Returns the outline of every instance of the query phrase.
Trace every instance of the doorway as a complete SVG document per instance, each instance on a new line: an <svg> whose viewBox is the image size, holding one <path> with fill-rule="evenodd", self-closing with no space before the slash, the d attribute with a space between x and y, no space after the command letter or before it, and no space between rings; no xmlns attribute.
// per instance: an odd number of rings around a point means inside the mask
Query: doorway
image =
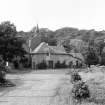
<svg viewBox="0 0 105 105"><path fill-rule="evenodd" d="M49 65L48 63L50 69L53 69L53 61L49 61Z"/></svg>

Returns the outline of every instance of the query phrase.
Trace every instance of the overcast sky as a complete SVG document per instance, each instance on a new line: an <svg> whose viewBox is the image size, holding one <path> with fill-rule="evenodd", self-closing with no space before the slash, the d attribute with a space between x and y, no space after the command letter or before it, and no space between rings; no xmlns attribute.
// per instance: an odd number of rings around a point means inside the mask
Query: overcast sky
<svg viewBox="0 0 105 105"><path fill-rule="evenodd" d="M105 30L105 0L0 0L0 22L4 21L9 20L16 25L18 31L23 30L23 31L27 31L31 30L38 22L40 28L48 28L52 30L55 30L62 27L75 27L81 29L90 29L101 30Z"/></svg>

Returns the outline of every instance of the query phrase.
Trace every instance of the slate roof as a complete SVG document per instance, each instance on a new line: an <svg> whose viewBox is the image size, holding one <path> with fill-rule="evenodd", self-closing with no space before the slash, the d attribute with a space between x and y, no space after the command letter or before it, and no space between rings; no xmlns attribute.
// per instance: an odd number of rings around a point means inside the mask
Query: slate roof
<svg viewBox="0 0 105 105"><path fill-rule="evenodd" d="M40 42L41 44L41 40L40 36L34 36L36 37L32 38L31 43L31 48L32 52L38 45L39 47Z"/></svg>
<svg viewBox="0 0 105 105"><path fill-rule="evenodd" d="M49 46L47 43L43 42L41 43L40 43L38 47L35 47L37 48L33 50L32 53L48 53L50 51L52 53L61 54L62 53L66 53L63 47L61 46Z"/></svg>
<svg viewBox="0 0 105 105"><path fill-rule="evenodd" d="M82 54L80 53L66 53L64 47L62 46L49 46L47 43L43 42L41 43L33 50L31 54L37 54L44 53L48 53L50 50L51 53L58 54L63 54L71 56L75 58L84 62L84 58Z"/></svg>
<svg viewBox="0 0 105 105"><path fill-rule="evenodd" d="M31 39L31 43L30 46L32 52L38 45L39 47L39 45L41 42L41 38L38 36L36 36ZM24 45L23 43L24 50L25 49L29 54L29 38Z"/></svg>

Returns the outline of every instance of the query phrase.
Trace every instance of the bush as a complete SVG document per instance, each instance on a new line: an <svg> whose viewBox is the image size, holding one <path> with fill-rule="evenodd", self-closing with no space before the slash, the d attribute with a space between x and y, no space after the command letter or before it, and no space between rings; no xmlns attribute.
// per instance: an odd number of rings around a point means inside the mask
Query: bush
<svg viewBox="0 0 105 105"><path fill-rule="evenodd" d="M15 69L18 69L19 68L19 64L17 60L16 60L13 62L14 64Z"/></svg>
<svg viewBox="0 0 105 105"><path fill-rule="evenodd" d="M5 81L6 68L4 61L0 56L0 83L4 83Z"/></svg>
<svg viewBox="0 0 105 105"><path fill-rule="evenodd" d="M67 66L65 61L64 60L61 64L60 61L57 61L55 64L55 68L59 69L62 68L67 68L68 66L68 64Z"/></svg>
<svg viewBox="0 0 105 105"><path fill-rule="evenodd" d="M64 60L61 64L61 68L68 68L68 66Z"/></svg>
<svg viewBox="0 0 105 105"><path fill-rule="evenodd" d="M21 58L20 62L24 68L30 68L31 66L31 61L29 62L28 58L24 57L22 58Z"/></svg>
<svg viewBox="0 0 105 105"><path fill-rule="evenodd" d="M42 62L38 64L37 65L38 69L46 69L47 67L47 65L45 61Z"/></svg>
<svg viewBox="0 0 105 105"><path fill-rule="evenodd" d="M58 68L56 69L61 68L60 65L60 61L57 61L55 64L55 68Z"/></svg>
<svg viewBox="0 0 105 105"><path fill-rule="evenodd" d="M87 55L86 59L85 60L85 61L89 68L91 65L97 65L99 63L99 59L97 55L94 51L90 51Z"/></svg>
<svg viewBox="0 0 105 105"><path fill-rule="evenodd" d="M82 81L78 81L80 82L76 82L73 87L72 91L72 95L73 99L74 99L80 102L83 100L84 100L90 97L90 93L88 88L88 84L87 86L86 83Z"/></svg>
<svg viewBox="0 0 105 105"><path fill-rule="evenodd" d="M81 77L78 73L78 72L73 71L72 75L71 76L71 82L74 83L78 81L81 81Z"/></svg>

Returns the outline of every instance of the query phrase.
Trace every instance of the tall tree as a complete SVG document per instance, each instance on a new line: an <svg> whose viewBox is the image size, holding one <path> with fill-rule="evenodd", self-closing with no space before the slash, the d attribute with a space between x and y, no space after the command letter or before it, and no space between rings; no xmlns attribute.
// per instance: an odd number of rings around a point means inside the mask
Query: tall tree
<svg viewBox="0 0 105 105"><path fill-rule="evenodd" d="M17 32L16 29L15 25L9 22L10 21L4 21L6 22L2 22L0 25L0 53L3 57L4 61L8 61L6 60L11 61L12 61L12 59L16 56L23 56L25 52L23 48L22 47L22 41L16 37Z"/></svg>
<svg viewBox="0 0 105 105"><path fill-rule="evenodd" d="M96 50L97 50L95 44L94 45L94 40L92 40L89 42L88 51L86 55L86 59L84 60L86 60L86 64L90 67L90 65L95 65L99 63L99 58L98 54Z"/></svg>

